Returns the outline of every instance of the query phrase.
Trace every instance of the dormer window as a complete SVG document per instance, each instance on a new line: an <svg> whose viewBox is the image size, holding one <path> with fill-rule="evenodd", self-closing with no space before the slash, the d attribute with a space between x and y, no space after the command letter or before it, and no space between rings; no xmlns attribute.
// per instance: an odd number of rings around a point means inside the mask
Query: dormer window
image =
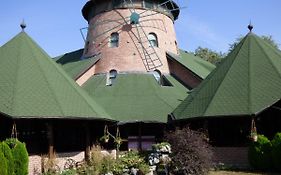
<svg viewBox="0 0 281 175"><path fill-rule="evenodd" d="M109 40L109 47L114 48L114 47L118 47L119 45L119 35L116 31L115 33L112 33Z"/></svg>
<svg viewBox="0 0 281 175"><path fill-rule="evenodd" d="M107 80L106 85L108 86L112 86L110 85L114 84L115 80L117 76L117 71L113 69L112 71L111 69L107 75Z"/></svg>
<svg viewBox="0 0 281 175"><path fill-rule="evenodd" d="M161 85L161 72L157 70L155 70L154 72L153 70L153 75L156 80L158 83L159 84Z"/></svg>
<svg viewBox="0 0 281 175"><path fill-rule="evenodd" d="M158 47L158 42L157 35L154 33L149 33L148 37L149 43L151 47Z"/></svg>

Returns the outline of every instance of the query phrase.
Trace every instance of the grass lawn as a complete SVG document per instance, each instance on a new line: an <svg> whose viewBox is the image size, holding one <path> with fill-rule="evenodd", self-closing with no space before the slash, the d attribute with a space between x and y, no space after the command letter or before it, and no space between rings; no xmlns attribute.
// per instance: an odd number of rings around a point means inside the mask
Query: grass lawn
<svg viewBox="0 0 281 175"><path fill-rule="evenodd" d="M276 173L259 173L247 172L231 171L212 171L208 174L211 175L279 175Z"/></svg>

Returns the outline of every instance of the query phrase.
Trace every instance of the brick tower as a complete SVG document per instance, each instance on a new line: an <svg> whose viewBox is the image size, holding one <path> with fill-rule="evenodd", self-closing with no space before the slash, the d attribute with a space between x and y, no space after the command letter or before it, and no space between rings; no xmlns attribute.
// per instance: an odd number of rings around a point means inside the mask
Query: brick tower
<svg viewBox="0 0 281 175"><path fill-rule="evenodd" d="M179 9L176 3L170 0L165 1L161 0L90 0L85 5L82 10L83 15L89 24L83 57L88 57L100 55L101 59L96 63L89 76L102 73L108 73L113 70L117 72L148 72L157 70L161 72L161 74L170 74L166 56L166 52L178 53L178 49L174 27L174 20L176 20L179 14Z"/></svg>

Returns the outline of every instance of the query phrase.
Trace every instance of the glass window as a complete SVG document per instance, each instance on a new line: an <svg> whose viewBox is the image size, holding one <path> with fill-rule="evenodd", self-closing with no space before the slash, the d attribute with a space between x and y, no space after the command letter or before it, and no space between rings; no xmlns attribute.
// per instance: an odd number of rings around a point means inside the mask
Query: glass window
<svg viewBox="0 0 281 175"><path fill-rule="evenodd" d="M144 0L144 7L149 9L153 9L154 4L153 3L151 0Z"/></svg>
<svg viewBox="0 0 281 175"><path fill-rule="evenodd" d="M117 33L112 33L109 40L109 47L113 48L114 47L118 47L119 45L119 34Z"/></svg>
<svg viewBox="0 0 281 175"><path fill-rule="evenodd" d="M157 82L161 85L161 72L157 70L155 70L154 72L153 70L153 75Z"/></svg>
<svg viewBox="0 0 281 175"><path fill-rule="evenodd" d="M113 69L114 70L110 70L110 71L107 75L107 80L106 85L108 86L112 86L110 85L114 84L115 80L117 76L117 71Z"/></svg>
<svg viewBox="0 0 281 175"><path fill-rule="evenodd" d="M150 45L150 46L154 47L158 47L158 42L157 37L155 33L149 33L148 38Z"/></svg>

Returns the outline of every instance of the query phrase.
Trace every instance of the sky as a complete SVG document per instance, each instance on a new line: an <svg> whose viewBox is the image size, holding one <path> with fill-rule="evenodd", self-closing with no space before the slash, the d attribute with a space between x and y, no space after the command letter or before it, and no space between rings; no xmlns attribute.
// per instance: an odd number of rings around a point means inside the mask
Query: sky
<svg viewBox="0 0 281 175"><path fill-rule="evenodd" d="M281 44L281 25L280 21L281 15L281 0L176 0L182 8L179 18L175 23L175 28L179 47L188 51L193 51L199 46L209 48L216 51L226 52L229 48L229 44L234 42L237 37L246 35L248 32L247 26L251 20L254 27L253 32L259 35L271 35L277 43ZM0 2L0 47L7 42L21 31L19 26L23 19L27 25L26 32L52 57L83 48L84 43L79 29L87 26L87 21L81 16L81 9L88 0L50 0L46 1L30 0L11 0Z"/></svg>

